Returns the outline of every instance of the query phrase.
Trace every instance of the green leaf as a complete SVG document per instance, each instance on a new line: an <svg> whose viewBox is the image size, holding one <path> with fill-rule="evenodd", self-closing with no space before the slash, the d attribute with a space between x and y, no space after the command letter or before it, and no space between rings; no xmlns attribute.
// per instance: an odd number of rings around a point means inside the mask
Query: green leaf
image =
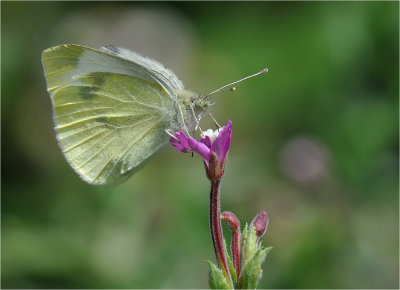
<svg viewBox="0 0 400 290"><path fill-rule="evenodd" d="M205 261L210 265L209 280L209 285L211 289L232 289L231 285L230 284L226 279L222 272L215 264L208 260Z"/></svg>
<svg viewBox="0 0 400 290"><path fill-rule="evenodd" d="M247 263L247 262L254 254L257 250L257 238L255 230L253 225L252 225L248 228L246 223L246 227L243 231L243 241L241 253L241 260L243 265Z"/></svg>
<svg viewBox="0 0 400 290"><path fill-rule="evenodd" d="M225 254L227 258L227 262L230 273L234 284L235 286L237 282L237 274L234 268L234 266L231 258L228 253L225 238L224 240Z"/></svg>
<svg viewBox="0 0 400 290"><path fill-rule="evenodd" d="M242 249L245 242L246 238L247 240L248 224L246 223L243 229L241 239L241 247Z"/></svg>
<svg viewBox="0 0 400 290"><path fill-rule="evenodd" d="M273 247L269 246L271 247L267 247L263 249L262 250L260 256L260 265L262 265L262 264L265 260L266 257L269 252L269 251L273 249Z"/></svg>
<svg viewBox="0 0 400 290"><path fill-rule="evenodd" d="M268 248L260 249L262 248L257 249L253 256L250 258L244 266L241 273L241 288L244 289L256 289L258 282L261 277L262 270L261 269L261 265L264 261L268 252L273 248L271 247L266 247Z"/></svg>

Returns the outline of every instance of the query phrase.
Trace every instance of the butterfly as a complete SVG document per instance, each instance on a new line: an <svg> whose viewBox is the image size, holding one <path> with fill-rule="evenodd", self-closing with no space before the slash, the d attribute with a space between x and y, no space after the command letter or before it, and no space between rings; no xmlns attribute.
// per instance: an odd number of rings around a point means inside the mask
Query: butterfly
<svg viewBox="0 0 400 290"><path fill-rule="evenodd" d="M114 46L106 46L96 49L74 44L66 44L49 48L43 51L42 60L48 91L51 98L56 136L62 151L67 161L83 180L91 184L117 184L123 182L132 174L144 166L150 157L168 142L170 132L185 131L188 135L197 125L202 115L208 111L211 105L210 95L229 85L227 85L207 95L202 95L189 91L172 71L159 62L130 50Z"/></svg>

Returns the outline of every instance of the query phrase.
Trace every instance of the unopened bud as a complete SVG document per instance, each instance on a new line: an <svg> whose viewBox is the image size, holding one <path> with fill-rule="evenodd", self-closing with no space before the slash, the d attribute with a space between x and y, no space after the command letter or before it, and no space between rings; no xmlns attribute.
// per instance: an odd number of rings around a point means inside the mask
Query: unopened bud
<svg viewBox="0 0 400 290"><path fill-rule="evenodd" d="M268 225L268 217L266 212L264 211L262 211L254 218L251 224L253 225L256 232L256 234L258 238L262 237L265 233Z"/></svg>
<svg viewBox="0 0 400 290"><path fill-rule="evenodd" d="M221 220L225 221L228 225L232 232L236 231L239 229L240 231L240 224L239 220L236 216L236 215L231 212L227 211L223 211L220 216Z"/></svg>

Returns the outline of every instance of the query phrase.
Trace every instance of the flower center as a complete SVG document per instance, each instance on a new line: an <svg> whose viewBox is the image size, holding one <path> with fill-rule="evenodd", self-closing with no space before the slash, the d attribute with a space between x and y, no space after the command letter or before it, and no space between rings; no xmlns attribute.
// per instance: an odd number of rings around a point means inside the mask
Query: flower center
<svg viewBox="0 0 400 290"><path fill-rule="evenodd" d="M202 132L201 134L201 138L203 139L207 136L208 136L212 144L218 136L219 134L219 129L215 130L215 131L211 129L209 129L207 130Z"/></svg>

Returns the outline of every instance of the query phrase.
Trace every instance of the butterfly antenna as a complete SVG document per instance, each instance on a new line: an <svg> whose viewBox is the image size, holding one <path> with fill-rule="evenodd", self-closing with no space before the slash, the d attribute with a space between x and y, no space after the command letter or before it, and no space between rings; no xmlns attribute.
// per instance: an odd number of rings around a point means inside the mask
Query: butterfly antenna
<svg viewBox="0 0 400 290"><path fill-rule="evenodd" d="M268 68L266 68L257 73L253 74L241 79L223 86L217 89L206 95L207 96L209 96L218 92L222 90L227 87L231 86L235 84L250 78L263 74L267 72L268 72ZM231 90L233 91L237 89L233 88Z"/></svg>

